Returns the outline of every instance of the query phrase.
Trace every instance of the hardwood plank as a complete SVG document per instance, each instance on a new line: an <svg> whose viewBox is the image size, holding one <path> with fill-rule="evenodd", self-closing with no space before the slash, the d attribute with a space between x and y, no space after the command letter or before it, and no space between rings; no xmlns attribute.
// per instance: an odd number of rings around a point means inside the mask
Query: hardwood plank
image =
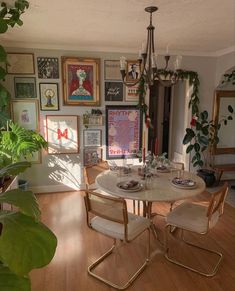
<svg viewBox="0 0 235 291"><path fill-rule="evenodd" d="M45 267L31 272L30 276L32 280L32 291L84 291L88 290L103 291L109 291L114 290L88 275L87 270L87 266L102 254L106 250L111 246L112 240L89 229L86 224L85 213L85 209L83 199L83 192L71 192L43 194L38 195L39 204L42 211L42 221L54 231L58 239L58 245L55 257L49 265ZM229 205L225 204L225 211L219 222L207 237L198 237L194 235L186 236L197 242L222 252L224 255L224 259L217 274L212 278L207 278L194 273L168 262L164 257L162 252L162 247L151 236L151 249L159 248L159 253L155 256L146 269L128 290L133 291L173 291L235 291L235 209ZM109 259L96 271L117 282L126 278L142 261L145 255L146 247L145 249L146 236L143 235L132 244L119 244L119 249L112 258ZM186 249L174 250L186 259L206 266L207 262L202 261L205 259L195 253L186 253ZM169 209L169 204L159 203L154 203L153 210L157 212L166 213ZM157 216L155 220L160 233L160 238L163 239L164 218ZM198 197L205 201L207 197ZM132 203L127 202L131 209Z"/></svg>

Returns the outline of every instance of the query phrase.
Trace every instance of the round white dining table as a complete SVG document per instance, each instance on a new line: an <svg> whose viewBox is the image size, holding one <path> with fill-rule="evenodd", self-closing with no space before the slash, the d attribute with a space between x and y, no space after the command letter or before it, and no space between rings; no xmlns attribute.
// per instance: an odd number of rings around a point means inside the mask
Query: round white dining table
<svg viewBox="0 0 235 291"><path fill-rule="evenodd" d="M183 172L184 177L189 178L195 182L195 186L191 188L190 187L180 188L176 187L172 182L172 173L170 172L161 173L159 172L151 178L152 180L151 185L148 189L145 185L145 180L142 180L140 176L138 176L137 171L133 170L129 175L120 177L118 174L110 170L108 170L103 172L96 177L96 185L103 190L108 193L114 196L121 197L127 199L143 201L150 202L172 202L193 197L201 193L205 190L205 182L198 176L192 173L185 171ZM136 180L143 184L142 188L135 192L127 191L121 189L116 185L121 181L129 181L131 180Z"/></svg>

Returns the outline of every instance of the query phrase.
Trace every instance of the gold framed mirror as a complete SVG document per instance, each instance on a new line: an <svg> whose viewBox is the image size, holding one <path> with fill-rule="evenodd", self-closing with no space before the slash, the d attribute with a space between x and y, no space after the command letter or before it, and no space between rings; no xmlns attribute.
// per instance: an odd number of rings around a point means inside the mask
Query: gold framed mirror
<svg viewBox="0 0 235 291"><path fill-rule="evenodd" d="M219 143L215 146L214 151L213 151L215 155L224 154L231 154L235 153L235 119L233 115L233 120L229 120L229 122L225 126L222 122L219 132L218 131ZM219 121L229 114L228 109L228 105L231 105L234 109L235 107L235 90L220 90L222 91L219 90L215 91L213 111L213 120L215 124L218 124L218 120Z"/></svg>

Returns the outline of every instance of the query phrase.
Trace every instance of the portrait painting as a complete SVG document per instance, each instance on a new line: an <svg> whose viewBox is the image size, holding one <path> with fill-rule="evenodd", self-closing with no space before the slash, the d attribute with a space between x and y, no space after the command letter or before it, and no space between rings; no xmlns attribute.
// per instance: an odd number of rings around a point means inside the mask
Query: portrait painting
<svg viewBox="0 0 235 291"><path fill-rule="evenodd" d="M139 62L137 61L127 61L127 67L126 78L128 82L133 82L137 81L140 77L140 69Z"/></svg>
<svg viewBox="0 0 235 291"><path fill-rule="evenodd" d="M94 148L85 148L84 151L84 166L88 166L98 164L102 159L102 148L100 147L96 147Z"/></svg>
<svg viewBox="0 0 235 291"><path fill-rule="evenodd" d="M38 74L38 78L43 79L58 79L59 77L59 59L57 58L42 57L38 57L37 60Z"/></svg>
<svg viewBox="0 0 235 291"><path fill-rule="evenodd" d="M63 87L64 105L69 105L92 106L99 106L100 102L100 94L99 92L100 88L99 83L99 75L100 59L71 58L73 57L62 57L63 77Z"/></svg>

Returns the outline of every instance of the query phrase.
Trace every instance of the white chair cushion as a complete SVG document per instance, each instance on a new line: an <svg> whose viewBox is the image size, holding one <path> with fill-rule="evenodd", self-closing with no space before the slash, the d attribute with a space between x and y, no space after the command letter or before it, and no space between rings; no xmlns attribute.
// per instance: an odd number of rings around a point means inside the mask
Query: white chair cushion
<svg viewBox="0 0 235 291"><path fill-rule="evenodd" d="M91 219L91 224L92 228L99 232L114 238L118 239L125 240L124 229L124 224L119 223L106 219L97 216ZM150 226L150 220L146 218L136 215L129 213L128 214L127 236L128 240L132 240L133 239ZM122 213L118 213L117 217L121 215L122 215Z"/></svg>
<svg viewBox="0 0 235 291"><path fill-rule="evenodd" d="M207 231L208 230L207 225L208 227L208 217L206 216L208 208L204 206L197 204L186 202L185 202L173 209L171 213L170 211L166 217L166 220L167 224L173 225L178 227L181 228L193 231L199 233L203 233ZM212 216L210 224L210 228L214 227L217 222L219 218L219 213L217 210Z"/></svg>

